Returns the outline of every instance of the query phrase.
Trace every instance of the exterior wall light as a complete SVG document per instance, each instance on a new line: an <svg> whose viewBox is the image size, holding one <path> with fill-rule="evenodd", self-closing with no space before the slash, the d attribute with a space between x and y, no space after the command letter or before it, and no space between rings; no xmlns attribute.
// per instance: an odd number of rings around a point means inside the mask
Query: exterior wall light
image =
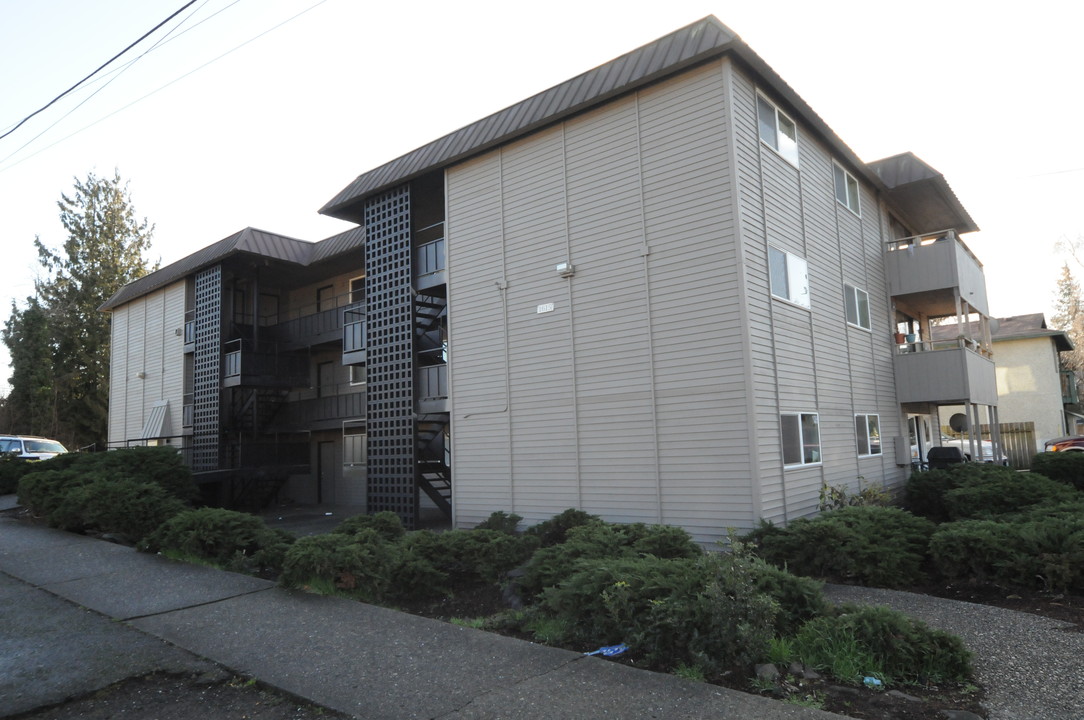
<svg viewBox="0 0 1084 720"><path fill-rule="evenodd" d="M575 267L570 263L564 262L556 265L556 271L560 277L567 278L572 277L575 273Z"/></svg>

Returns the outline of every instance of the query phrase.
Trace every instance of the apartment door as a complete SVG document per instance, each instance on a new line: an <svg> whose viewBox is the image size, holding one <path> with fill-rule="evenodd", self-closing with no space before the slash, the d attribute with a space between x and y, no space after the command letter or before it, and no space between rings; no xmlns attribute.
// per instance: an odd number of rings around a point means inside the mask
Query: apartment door
<svg viewBox="0 0 1084 720"><path fill-rule="evenodd" d="M318 441L317 446L317 504L336 503L335 492L336 476L335 445L334 441Z"/></svg>
<svg viewBox="0 0 1084 720"><path fill-rule="evenodd" d="M334 395L334 381L335 363L331 361L317 363L317 397L328 397Z"/></svg>

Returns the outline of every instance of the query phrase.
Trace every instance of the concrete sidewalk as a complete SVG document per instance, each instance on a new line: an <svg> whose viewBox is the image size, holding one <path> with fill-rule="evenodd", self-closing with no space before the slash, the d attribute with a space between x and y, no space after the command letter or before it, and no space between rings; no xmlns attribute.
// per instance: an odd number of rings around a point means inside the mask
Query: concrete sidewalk
<svg viewBox="0 0 1084 720"><path fill-rule="evenodd" d="M171 561L113 544L0 517L0 716L16 714L91 692L123 679L157 671L243 674L317 704L360 718L498 718L537 719L598 717L631 718L750 718L810 720L839 716L561 650L347 600L288 591L260 579Z"/></svg>

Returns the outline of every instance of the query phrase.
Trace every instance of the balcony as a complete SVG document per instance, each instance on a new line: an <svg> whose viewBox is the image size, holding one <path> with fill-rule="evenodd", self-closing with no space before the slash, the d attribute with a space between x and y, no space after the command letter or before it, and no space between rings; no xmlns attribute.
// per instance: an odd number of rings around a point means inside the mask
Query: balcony
<svg viewBox="0 0 1084 720"><path fill-rule="evenodd" d="M420 230L415 233L415 240L418 244L414 248L414 277L415 288L420 291L446 284L446 264L445 241L443 234L443 223L439 223Z"/></svg>
<svg viewBox="0 0 1084 720"><path fill-rule="evenodd" d="M447 363L425 367L420 367L417 371L417 384L416 388L417 411L422 414L448 412L448 386Z"/></svg>
<svg viewBox="0 0 1084 720"><path fill-rule="evenodd" d="M299 432L341 428L344 420L362 419L366 417L366 395L364 386L343 385L336 388L324 388L321 392L326 393L330 391L338 393L313 396L313 391L302 391L297 399L292 399L284 404L274 422L274 430L278 432Z"/></svg>
<svg viewBox="0 0 1084 720"><path fill-rule="evenodd" d="M977 342L968 338L960 338L955 341L906 343L893 359L898 400L901 403L966 404L997 405L997 393L994 361L987 350Z"/></svg>
<svg viewBox="0 0 1084 720"><path fill-rule="evenodd" d="M272 387L285 388L309 385L308 357L282 352L276 344L268 343L256 343L246 340L233 340L224 344L222 386L227 387Z"/></svg>
<svg viewBox="0 0 1084 720"><path fill-rule="evenodd" d="M1062 403L1068 405L1079 404L1079 398L1076 373L1071 370L1061 370L1060 375L1062 394Z"/></svg>
<svg viewBox="0 0 1084 720"><path fill-rule="evenodd" d="M958 300L984 315L989 315L985 281L982 264L957 236L953 229L890 241L886 245L885 264L890 293L896 299L928 316L941 316L956 315L959 311Z"/></svg>

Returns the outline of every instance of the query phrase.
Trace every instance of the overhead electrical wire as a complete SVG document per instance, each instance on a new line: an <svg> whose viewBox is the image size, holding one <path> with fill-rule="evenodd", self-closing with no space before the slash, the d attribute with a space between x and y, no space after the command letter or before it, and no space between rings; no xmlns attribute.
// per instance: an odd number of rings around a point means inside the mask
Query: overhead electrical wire
<svg viewBox="0 0 1084 720"><path fill-rule="evenodd" d="M0 140L8 136L32 118L45 110L76 89L103 69L125 54L135 46L197 1L191 0L128 46L74 85L63 92L45 105L24 118L13 127L0 136Z"/></svg>
<svg viewBox="0 0 1084 720"><path fill-rule="evenodd" d="M111 77L102 85L52 123L0 160L0 164L6 162L61 122L106 88L141 59L154 50L180 37L229 8L241 1L235 0L230 4L176 35L174 35L191 17L206 5L211 0L204 0L204 3L145 51L119 68L111 72ZM104 78L99 78L96 82Z"/></svg>
<svg viewBox="0 0 1084 720"><path fill-rule="evenodd" d="M243 42L238 45L146 94L44 147L5 167L0 167L0 172L4 172L84 131L150 97L233 53L260 38L284 26L328 1L319 0L309 7ZM10 159L14 153L0 161L2 163ZM187 7L193 3L188 3Z"/></svg>

